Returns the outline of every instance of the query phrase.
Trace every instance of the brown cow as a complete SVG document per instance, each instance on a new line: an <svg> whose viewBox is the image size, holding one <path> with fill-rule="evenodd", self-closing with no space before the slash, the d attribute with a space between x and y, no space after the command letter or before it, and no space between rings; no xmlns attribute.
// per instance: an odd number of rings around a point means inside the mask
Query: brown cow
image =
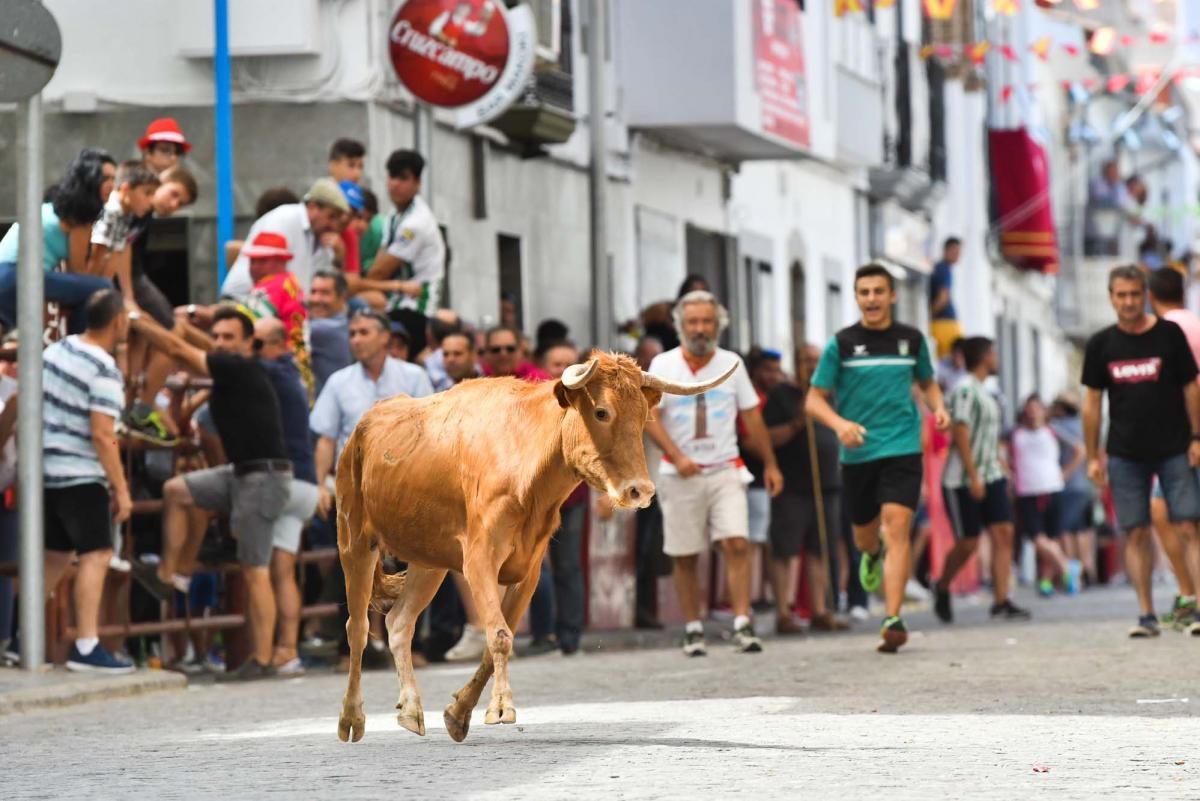
<svg viewBox="0 0 1200 801"><path fill-rule="evenodd" d="M338 545L347 588L350 671L337 733L342 740L362 738L365 725L360 685L362 653L366 644L369 602L392 602L386 620L399 680L398 723L408 730L424 736L423 711L412 668L411 643L417 616L431 600L449 569L463 572L486 629L487 646L479 669L444 711L445 724L454 741L465 739L474 707L494 669L495 681L485 723L514 723L516 718L507 671L513 631L533 595L546 546L559 524L559 508L581 479L623 507L646 507L653 494L642 445L643 425L662 393L699 394L721 383L729 374L702 384L677 384L643 373L632 358L594 352L586 364L571 366L559 381L531 384L511 377L469 380L444 393L420 399L400 397L378 403L366 413L345 445L337 470ZM384 575L380 561L386 553L409 564L404 575Z"/></svg>

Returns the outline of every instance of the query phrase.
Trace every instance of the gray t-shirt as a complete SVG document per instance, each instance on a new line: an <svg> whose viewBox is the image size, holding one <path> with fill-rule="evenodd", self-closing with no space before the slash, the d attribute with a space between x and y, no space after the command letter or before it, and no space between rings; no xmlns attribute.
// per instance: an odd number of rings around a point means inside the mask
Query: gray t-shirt
<svg viewBox="0 0 1200 801"><path fill-rule="evenodd" d="M1060 448L1060 463L1062 467L1067 467L1074 455L1074 449L1077 445L1082 446L1083 442L1082 420L1079 415L1052 420L1049 424L1051 429L1063 444ZM1079 466L1066 479L1064 491L1073 492L1090 493L1092 487L1086 476L1085 462L1081 462Z"/></svg>

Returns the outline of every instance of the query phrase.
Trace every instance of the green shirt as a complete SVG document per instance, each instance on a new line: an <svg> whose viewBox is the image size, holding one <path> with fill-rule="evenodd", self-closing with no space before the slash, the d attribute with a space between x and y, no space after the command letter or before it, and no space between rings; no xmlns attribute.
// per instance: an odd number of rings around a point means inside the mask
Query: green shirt
<svg viewBox="0 0 1200 801"><path fill-rule="evenodd" d="M948 404L953 423L967 425L971 451L976 470L985 485L1002 479L1004 475L999 456L999 442L1001 431L1001 414L999 404L974 375L968 373L958 383L951 395ZM944 486L951 489L967 486L968 478L958 448L952 445L944 470L942 481Z"/></svg>
<svg viewBox="0 0 1200 801"><path fill-rule="evenodd" d="M912 382L932 379L934 372L925 336L915 328L895 322L885 330L871 330L857 323L834 334L825 349L812 379L812 386L833 392L836 397L838 412L844 418L866 428L863 445L855 449L841 448L841 459L844 464L855 464L887 458L921 453L920 429L921 418L912 396Z"/></svg>
<svg viewBox="0 0 1200 801"><path fill-rule="evenodd" d="M362 274L365 275L372 265L383 239L384 231L384 223L383 216L376 214L371 220L366 231L362 235L360 241L360 258Z"/></svg>

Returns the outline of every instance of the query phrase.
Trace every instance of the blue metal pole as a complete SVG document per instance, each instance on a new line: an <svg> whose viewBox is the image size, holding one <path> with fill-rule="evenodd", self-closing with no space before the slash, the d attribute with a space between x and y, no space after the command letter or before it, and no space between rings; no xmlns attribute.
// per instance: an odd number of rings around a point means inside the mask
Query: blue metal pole
<svg viewBox="0 0 1200 801"><path fill-rule="evenodd" d="M218 289L225 279L226 271L225 253L226 243L233 238L234 204L233 181L233 131L228 30L228 0L214 0L214 21L215 45L214 49L215 117L216 126L215 139L218 249L217 254L218 276Z"/></svg>

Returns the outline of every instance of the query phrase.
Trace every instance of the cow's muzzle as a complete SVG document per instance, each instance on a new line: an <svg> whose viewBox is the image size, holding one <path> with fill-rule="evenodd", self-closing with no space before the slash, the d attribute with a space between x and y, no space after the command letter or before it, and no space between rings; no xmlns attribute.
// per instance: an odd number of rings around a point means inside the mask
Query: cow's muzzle
<svg viewBox="0 0 1200 801"><path fill-rule="evenodd" d="M655 487L652 481L637 479L624 482L620 487L609 491L615 504L625 508L646 508L650 503L655 493Z"/></svg>

